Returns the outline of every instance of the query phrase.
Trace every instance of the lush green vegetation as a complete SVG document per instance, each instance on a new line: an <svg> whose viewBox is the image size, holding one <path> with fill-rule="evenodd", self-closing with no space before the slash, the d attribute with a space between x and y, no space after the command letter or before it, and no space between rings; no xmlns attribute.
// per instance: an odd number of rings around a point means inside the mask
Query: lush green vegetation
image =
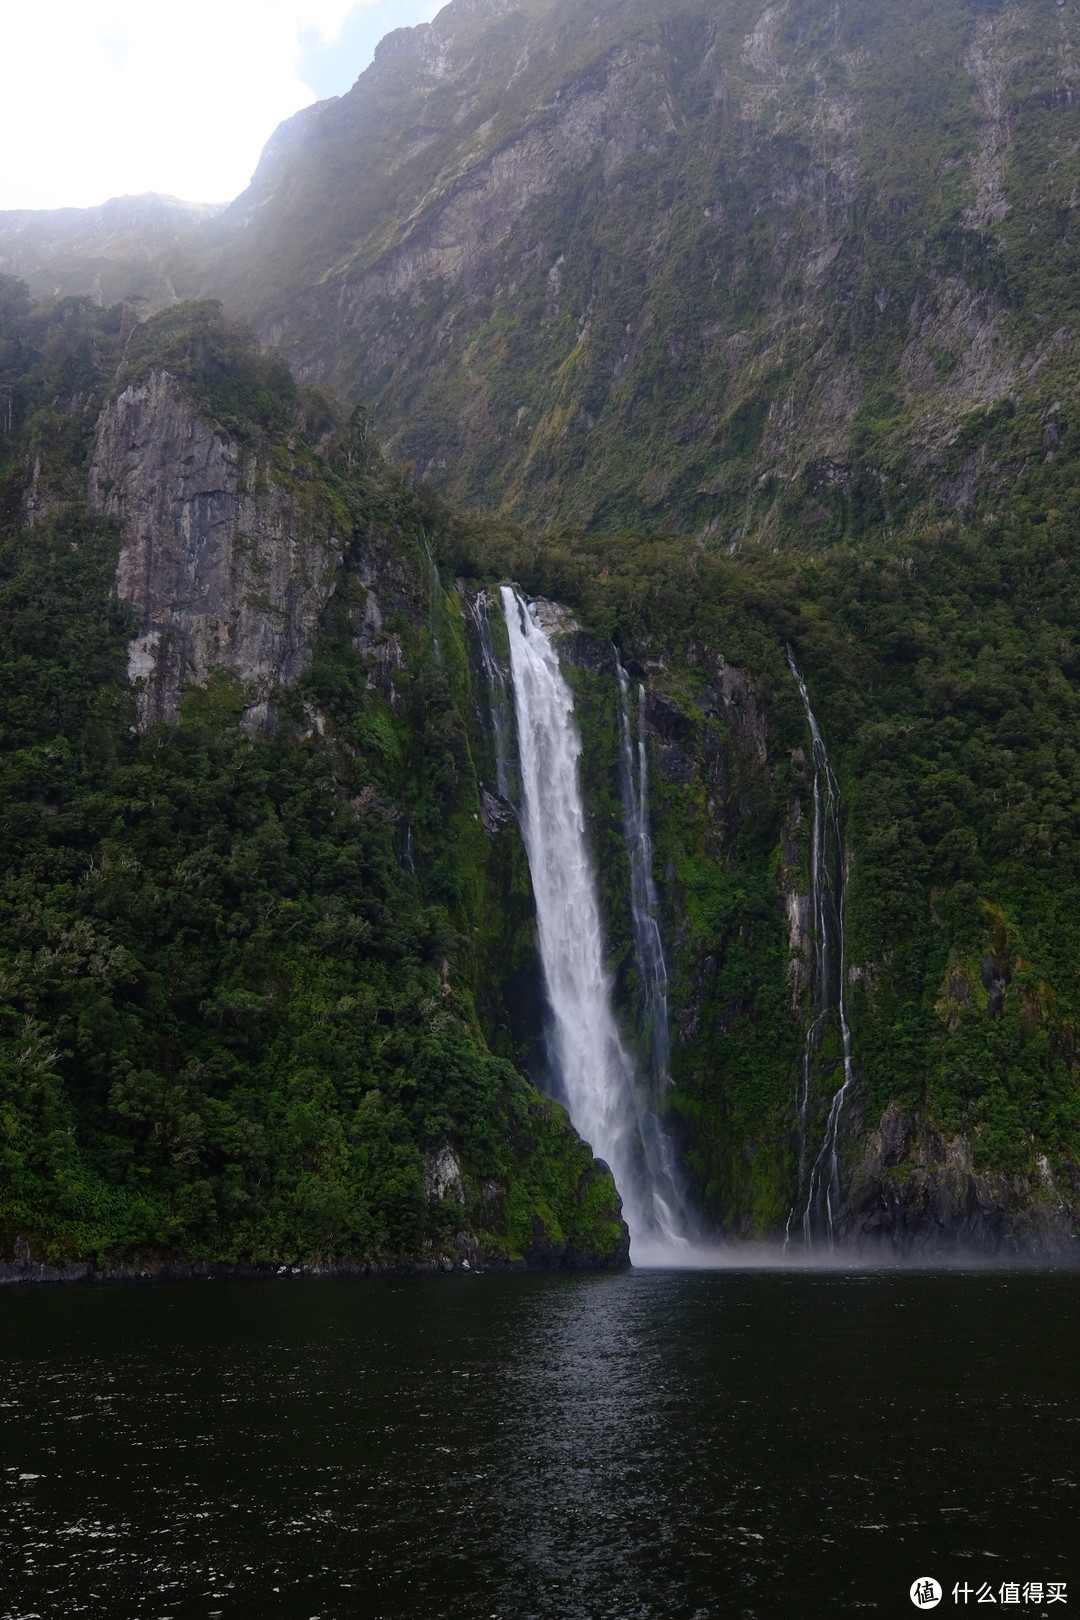
<svg viewBox="0 0 1080 1620"><path fill-rule="evenodd" d="M493 528L471 538L453 566L513 575L534 591L568 602L603 641L616 640L684 720L678 748L655 750L657 862L675 954L675 1112L681 1114L688 1161L705 1202L721 1220L775 1226L792 1194L791 1117L805 1007L792 1017L780 903L784 832L792 796L802 803L801 846L811 819L806 771L792 752L808 745L800 699L785 662L785 642L798 649L845 798L850 872L847 912L849 1003L861 1081L854 1119L873 1126L890 1100L917 1111L946 1134L967 1133L980 1170L1030 1171L1039 1152L1070 1175L1080 1148L1078 927L1080 756L1073 743L1080 715L1075 477L1066 458L1050 464L999 516L969 524L914 525L891 539L804 556L760 552L732 559L670 537L576 535L543 544ZM751 674L768 721L768 762L757 767L707 696L719 653ZM593 788L606 848L616 812L611 677L606 697L582 705L591 746L608 767L607 785ZM627 950L628 924L608 898L616 949ZM835 1038L825 1043L823 1086L838 1055Z"/></svg>
<svg viewBox="0 0 1080 1620"><path fill-rule="evenodd" d="M618 1245L609 1178L598 1176L557 1106L538 1096L484 1038L476 1007L472 936L491 911L478 878L487 844L473 818L477 792L468 732L453 694L467 676L461 655L436 661L423 603L424 510L364 448L362 420L336 418L325 399L301 397L291 377L211 308L180 310L142 327L127 346L121 380L162 362L188 382L201 409L227 429L272 447L288 433L289 466L301 455L352 522L352 543L315 657L272 738L250 738L239 725L245 695L223 678L188 693L180 723L137 735L125 667L130 612L112 591L119 539L113 525L90 519L79 495L86 407L65 414L54 371L80 365L82 389L110 386L120 319L76 302L41 316L9 290L2 360L19 406L10 423L0 570L0 1225L5 1243L28 1234L38 1255L120 1261L168 1256L253 1261L351 1258L390 1261L437 1255L464 1229L497 1258L541 1245L604 1253ZM374 523L419 608L399 616L407 657L394 703L372 688L348 621ZM30 526L20 516L29 448L49 444L50 509ZM432 1201L424 1185L425 1158L447 1143L460 1162L465 1200ZM323 734L312 728L303 705L319 707ZM87 345L69 355L71 328Z"/></svg>
<svg viewBox="0 0 1080 1620"><path fill-rule="evenodd" d="M1079 496L1069 421L1056 417L1054 448L994 511L908 522L826 548L715 552L688 538L646 533L536 533L465 517L380 462L363 417L297 384L211 306L174 311L141 326L75 299L37 312L4 283L0 381L13 403L4 434L0 576L0 1062L4 1241L29 1232L39 1252L58 1256L393 1260L442 1252L460 1230L507 1257L537 1245L607 1252L617 1243L609 1190L556 1108L520 1078L540 1031L528 879L515 830L484 830L479 789L495 780L483 690L454 579L476 586L506 577L570 605L585 628L573 674L586 742L586 785L616 974L631 1028L637 994L619 816L618 725L610 643L650 687L656 868L672 973L673 1076L668 1112L703 1208L735 1230L775 1231L794 1196L793 1100L808 1006L793 996L783 894L804 886L809 799L805 718L784 651L797 649L846 801L849 1003L859 1078L846 1153L895 1101L948 1136L967 1135L980 1170L1030 1175L1043 1154L1055 1175L1075 1176L1080 1135L1078 864L1080 624L1073 516ZM239 725L246 696L222 677L186 695L180 724L137 734L125 663L130 614L111 592L119 537L82 502L89 433L105 391L163 363L184 380L199 411L333 510L349 542L308 670L280 700L276 734L252 738ZM373 567L387 564L395 577L397 660L377 669L357 644ZM430 1198L423 1172L445 1143L460 1161L465 1203ZM823 1039L817 1083L827 1097L838 1057L835 1029ZM739 703L722 698L722 661L739 671Z"/></svg>
<svg viewBox="0 0 1080 1620"><path fill-rule="evenodd" d="M850 1163L890 1102L972 1145L978 1170L1034 1177L1040 1158L1074 1195L1080 1181L1076 509L1080 36L1072 7L993 0L807 0L788 8L662 0L537 0L523 11L461 13L433 78L421 53L385 53L357 92L315 112L266 163L249 203L192 236L178 282L222 294L318 373L369 404L395 452L489 512L529 515L529 530L465 516L379 461L366 418L299 384L210 304L138 319L74 299L34 312L15 283L0 281L0 460L7 625L0 767L8 773L5 930L18 1206L75 1238L58 1177L122 1200L77 1242L238 1253L313 1252L411 1253L434 1217L418 1190L422 1155L449 1138L469 1164L472 1228L484 1226L484 1178L510 1187L494 1241L519 1248L531 1218L569 1234L560 1126L514 1076L535 1057L539 1026L528 882L517 835L483 830L478 789L494 780L475 660L452 582L512 579L572 606L586 630L574 677L586 744L586 780L614 966L630 1027L638 1009L620 828L612 641L651 688L656 865L671 956L674 1087L667 1106L704 1208L736 1229L775 1230L794 1193L793 1101L808 1005L794 974L784 901L805 888L810 800L805 716L784 653L797 650L845 797L848 991L858 1073L844 1148ZM203 414L352 536L314 657L272 740L246 739L227 686L192 695L176 730L133 737L122 664L128 627L109 591L115 537L81 506L87 446L103 393L154 363L180 376ZM397 664L376 676L356 645L372 549L382 544L401 572ZM815 1058L819 1113L838 1074L835 1025ZM195 1120L189 1157L170 1168L172 1116ZM741 671L743 710L722 696L721 660Z"/></svg>

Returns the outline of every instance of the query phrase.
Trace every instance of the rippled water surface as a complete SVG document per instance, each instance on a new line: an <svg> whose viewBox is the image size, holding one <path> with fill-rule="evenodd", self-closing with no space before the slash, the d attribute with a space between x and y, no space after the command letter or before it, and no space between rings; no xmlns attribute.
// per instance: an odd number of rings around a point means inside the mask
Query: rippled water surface
<svg viewBox="0 0 1080 1620"><path fill-rule="evenodd" d="M686 1620L915 1613L907 1593L916 1576L933 1575L947 1588L939 1613L956 1613L953 1584L988 1585L1066 1582L1066 1605L1020 1603L1012 1612L1065 1617L1080 1606L1080 1276L1069 1273L637 1272L624 1275L20 1288L0 1292L4 1514L0 1517L1 1620L71 1616L415 1617L419 1620Z"/></svg>

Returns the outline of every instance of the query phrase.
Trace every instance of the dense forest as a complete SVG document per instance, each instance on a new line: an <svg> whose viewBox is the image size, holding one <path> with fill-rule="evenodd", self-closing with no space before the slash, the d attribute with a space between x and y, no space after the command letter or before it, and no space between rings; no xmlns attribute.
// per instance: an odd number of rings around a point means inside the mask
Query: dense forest
<svg viewBox="0 0 1080 1620"><path fill-rule="evenodd" d="M460 1231L493 1262L531 1252L611 1254L622 1244L609 1177L597 1174L558 1106L539 1096L484 1039L476 1006L476 929L500 931L478 877L488 852L470 814L476 795L460 660L435 663L422 585L431 514L366 445L363 415L337 415L323 394L302 395L286 371L210 308L168 316L132 332L121 308L103 314L81 299L35 313L19 287L4 283L2 369L11 409L5 443L0 663L3 874L3 1229L7 1246L22 1235L43 1258L124 1262L166 1256L251 1262L350 1259L390 1262L450 1252ZM304 679L286 696L272 737L243 731L244 690L225 674L185 694L180 722L139 731L125 661L133 614L116 596L117 524L91 515L84 495L89 442L104 389L165 361L220 431L273 446L284 476L314 480L350 531L339 584ZM392 536L416 611L399 615L410 656L396 703L370 691L348 633L350 589L372 527ZM454 1198L430 1197L432 1159L451 1146ZM28 467L41 500L30 521L25 498Z"/></svg>
<svg viewBox="0 0 1080 1620"><path fill-rule="evenodd" d="M671 1070L650 1100L676 1150L701 1239L781 1238L808 1208L807 1162L836 1123L828 1239L897 1252L1061 1253L1075 1243L1080 1202L1080 699L1075 214L1080 176L1080 38L1073 6L970 0L851 4L604 0L586 20L575 0L457 0L431 24L392 35L349 95L309 108L271 141L249 191L215 217L145 205L0 225L0 301L0 1263L292 1265L620 1264L627 1246L612 1178L559 1104L520 804L496 764L493 702L511 674L496 586L545 602L583 741L581 784L621 1037L644 1067L650 1015L631 911L621 672L639 688L654 882L667 971ZM813 913L825 750L834 798L832 923Z"/></svg>
<svg viewBox="0 0 1080 1620"><path fill-rule="evenodd" d="M458 512L381 461L364 415L296 382L211 305L173 310L142 324L77 298L39 309L11 282L4 284L3 736L4 1231L49 1258L385 1261L482 1251L492 1258L618 1252L611 1192L555 1105L537 1095L540 991L525 863L512 817L493 829L478 818L493 781L486 695L464 603L503 577L566 605L581 628L564 646L586 743L585 776L612 955L629 1029L637 993L619 826L613 645L650 686L656 863L673 974L674 1085L665 1108L708 1230L775 1233L796 1198L793 1106L807 1014L782 896L807 885L810 789L806 721L785 654L798 651L846 806L849 1007L860 1077L845 1148L856 1181L865 1140L891 1106L912 1120L890 1174L897 1189L961 1138L971 1146L971 1187L990 1189L993 1242L1025 1229L1034 1205L1069 1206L1080 1137L1076 960L1076 578L1070 543L1068 458L1050 465L1003 509L806 554L759 549L734 557L676 536L568 532L553 538ZM243 723L252 694L224 667L183 694L178 721L140 726L126 664L134 610L115 594L119 525L89 509L85 493L95 425L107 397L161 367L181 381L199 418L331 509L347 540L303 675L278 693L270 732ZM357 647L356 623L388 536L401 595L393 626L402 656L390 673ZM747 673L743 719L710 696L720 666ZM837 1031L827 1030L816 1058L820 1108L836 1086ZM437 1176L447 1146L451 1197Z"/></svg>

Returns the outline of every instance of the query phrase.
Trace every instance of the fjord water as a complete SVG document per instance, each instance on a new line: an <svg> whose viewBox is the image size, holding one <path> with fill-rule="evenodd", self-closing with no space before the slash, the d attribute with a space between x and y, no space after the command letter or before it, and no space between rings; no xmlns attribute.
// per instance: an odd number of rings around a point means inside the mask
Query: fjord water
<svg viewBox="0 0 1080 1620"><path fill-rule="evenodd" d="M1078 1581L1080 1288L1076 1274L720 1271L580 1275L11 1288L0 1295L5 1512L0 1517L0 1615L5 1620L85 1615L101 1620L204 1616L337 1620L774 1620L913 1612L907 1590L919 1575L953 1583Z"/></svg>
<svg viewBox="0 0 1080 1620"><path fill-rule="evenodd" d="M504 585L502 597L509 637L522 792L521 825L532 880L541 959L551 1014L550 1056L572 1119L580 1134L613 1170L635 1252L671 1249L686 1244L686 1221L674 1172L674 1157L620 1035L612 1006L612 988L607 969L596 880L585 834L585 816L577 769L582 744L574 719L573 698L554 649L533 608Z"/></svg>

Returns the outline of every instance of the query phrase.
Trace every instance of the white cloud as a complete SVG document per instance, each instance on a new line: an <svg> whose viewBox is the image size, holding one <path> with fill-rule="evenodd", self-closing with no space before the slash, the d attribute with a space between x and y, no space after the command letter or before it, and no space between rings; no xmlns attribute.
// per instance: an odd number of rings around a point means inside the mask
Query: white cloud
<svg viewBox="0 0 1080 1620"><path fill-rule="evenodd" d="M199 201L226 201L246 186L264 143L278 123L316 98L298 74L301 36L334 42L357 0L37 0L5 8L0 94L8 140L0 177L0 208L88 206L112 196L153 190ZM416 6L404 0L358 0L386 14L386 29L416 20Z"/></svg>

